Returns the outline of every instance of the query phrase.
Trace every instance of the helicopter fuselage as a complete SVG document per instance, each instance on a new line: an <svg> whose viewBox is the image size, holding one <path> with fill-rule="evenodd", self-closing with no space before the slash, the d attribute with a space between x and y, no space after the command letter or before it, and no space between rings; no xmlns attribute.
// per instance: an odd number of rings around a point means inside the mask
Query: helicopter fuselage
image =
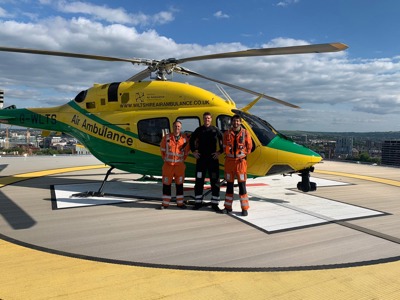
<svg viewBox="0 0 400 300"><path fill-rule="evenodd" d="M163 135L171 130L173 121L178 120L182 121L182 130L190 135L201 123L203 113L207 111L213 115L213 124L223 131L228 129L231 116L238 113L242 118L242 124L250 132L253 142L252 152L248 156L248 176L253 177L298 172L310 168L321 160L321 156L309 149L294 142L278 132L266 121L237 108L233 101L223 99L208 91L188 84L163 81L149 81L147 82L124 82L104 84L98 84L78 94L75 99L63 105L49 108L5 109L0 111L0 122L20 126L66 133L78 139L94 156L107 165L129 172L148 175L161 175L162 162L159 145ZM188 175L194 174L195 158L189 155L186 162ZM220 169L223 173L224 156L220 155Z"/></svg>

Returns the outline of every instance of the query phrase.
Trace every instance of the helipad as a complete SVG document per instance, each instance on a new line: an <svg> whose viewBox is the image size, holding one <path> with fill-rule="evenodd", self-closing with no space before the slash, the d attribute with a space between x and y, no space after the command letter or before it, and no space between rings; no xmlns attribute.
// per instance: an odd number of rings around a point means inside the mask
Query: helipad
<svg viewBox="0 0 400 300"><path fill-rule="evenodd" d="M79 192L98 189L106 171L95 159L59 158L53 159L29 159L2 161L0 200L0 282L0 299L45 299L61 297L72 298L104 298L129 299L133 297L142 299L175 298L200 299L264 298L291 299L311 299L322 289L328 293L327 299L395 297L399 295L400 226L398 194L400 185L400 169L327 162L317 166L317 172L313 176L318 185L317 191L306 194L295 189L299 177L268 177L247 181L251 208L247 217L240 217L239 201L235 201L233 215L217 214L207 207L198 211L177 209L172 205L169 210L159 211L161 188L158 182L138 180L139 176L116 171L105 186L105 196L84 198L71 196ZM186 198L190 198L192 187L189 182L185 187ZM44 289L36 293L42 284ZM242 285L250 281L252 285Z"/></svg>

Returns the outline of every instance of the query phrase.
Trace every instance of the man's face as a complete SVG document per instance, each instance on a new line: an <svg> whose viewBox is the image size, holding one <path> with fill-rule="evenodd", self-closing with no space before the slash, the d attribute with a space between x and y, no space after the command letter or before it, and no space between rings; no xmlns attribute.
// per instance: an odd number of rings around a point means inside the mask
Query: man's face
<svg viewBox="0 0 400 300"><path fill-rule="evenodd" d="M238 131L240 129L241 125L241 120L238 118L236 118L232 120L232 124L231 124L233 129L236 131Z"/></svg>
<svg viewBox="0 0 400 300"><path fill-rule="evenodd" d="M173 126L173 130L175 135L179 135L181 132L181 130L182 126L180 122L176 122Z"/></svg>
<svg viewBox="0 0 400 300"><path fill-rule="evenodd" d="M204 126L208 127L211 126L212 117L209 115L205 115L204 117L203 115L203 120Z"/></svg>

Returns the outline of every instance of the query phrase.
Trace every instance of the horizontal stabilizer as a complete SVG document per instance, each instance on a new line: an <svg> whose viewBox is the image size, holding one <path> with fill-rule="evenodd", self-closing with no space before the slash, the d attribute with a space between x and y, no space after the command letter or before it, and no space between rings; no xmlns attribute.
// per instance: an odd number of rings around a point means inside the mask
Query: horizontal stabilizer
<svg viewBox="0 0 400 300"><path fill-rule="evenodd" d="M42 130L42 137L55 136L61 136L62 134L62 132L54 131L46 130Z"/></svg>

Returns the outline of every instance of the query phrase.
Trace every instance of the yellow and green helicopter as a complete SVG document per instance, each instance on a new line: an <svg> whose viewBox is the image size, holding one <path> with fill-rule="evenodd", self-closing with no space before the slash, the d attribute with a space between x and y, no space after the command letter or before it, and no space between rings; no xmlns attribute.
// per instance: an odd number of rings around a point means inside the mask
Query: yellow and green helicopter
<svg viewBox="0 0 400 300"><path fill-rule="evenodd" d="M76 138L99 160L110 167L103 182L102 186L114 168L138 174L161 176L162 162L159 146L162 136L171 130L172 123L176 120L181 120L183 130L189 134L201 124L203 112L209 111L213 116L213 124L223 131L229 128L231 115L237 114L241 116L243 126L250 132L253 142L252 152L248 156L248 177L298 173L302 176L297 186L299 190L306 192L316 190L316 184L310 181L310 172L314 170L314 165L321 161L321 156L313 151L294 142L276 130L266 121L248 112L259 99L264 98L294 108L298 107L285 101L238 86L202 75L181 66L182 63L204 60L276 55L332 52L345 50L347 46L341 43L331 43L275 48L264 48L214 54L177 59L173 58L159 60L135 58L122 58L74 53L20 48L0 47L0 51L56 56L107 61L127 62L147 66L147 68L123 82L97 84L79 93L72 101L59 106L44 108L26 108L18 109L13 105L0 110L0 123L66 133ZM175 73L194 76L208 80L255 95L257 98L240 110L229 97L224 99L206 90L189 84L167 81L166 76ZM190 155L186 161L187 175L194 174L195 158ZM143 81L154 73L156 80ZM220 160L221 172L223 171L223 156Z"/></svg>

